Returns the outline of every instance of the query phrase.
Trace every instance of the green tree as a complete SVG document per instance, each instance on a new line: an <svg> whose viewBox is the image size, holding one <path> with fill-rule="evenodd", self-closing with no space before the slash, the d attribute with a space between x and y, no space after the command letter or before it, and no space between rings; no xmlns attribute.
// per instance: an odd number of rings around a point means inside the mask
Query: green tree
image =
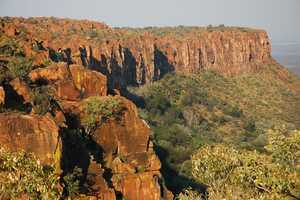
<svg viewBox="0 0 300 200"><path fill-rule="evenodd" d="M110 96L101 97L99 96L95 96L87 99L84 103L82 108L84 116L83 115L82 123L84 127L87 134L92 134L94 130L106 120L110 118L117 118L121 113L123 109L121 102L118 98Z"/></svg>

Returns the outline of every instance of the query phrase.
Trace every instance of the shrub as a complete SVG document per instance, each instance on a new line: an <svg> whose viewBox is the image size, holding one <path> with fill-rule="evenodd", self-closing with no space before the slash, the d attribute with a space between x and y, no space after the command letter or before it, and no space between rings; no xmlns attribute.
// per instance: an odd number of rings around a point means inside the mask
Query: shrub
<svg viewBox="0 0 300 200"><path fill-rule="evenodd" d="M257 153L256 151L239 151L230 146L219 144L218 145L208 146L200 149L192 158L193 170L193 176L198 180L208 185L210 196L215 196L215 199L230 199L234 198L243 199L284 199L291 195L295 189L295 185L297 181L297 175L288 172L286 168L274 161L271 156ZM288 152L295 155L295 152Z"/></svg>
<svg viewBox="0 0 300 200"><path fill-rule="evenodd" d="M233 106L227 105L224 110L225 113L233 117L241 117L242 115L242 110L237 106Z"/></svg>
<svg viewBox="0 0 300 200"><path fill-rule="evenodd" d="M246 130L250 132L252 132L256 131L256 125L254 120L252 119L251 119L245 123L245 128L244 126L245 130Z"/></svg>
<svg viewBox="0 0 300 200"><path fill-rule="evenodd" d="M19 77L19 78L24 79L28 74L28 73L34 69L33 63L31 59L29 59L22 57L16 57L16 58L11 60L8 64L7 67L9 70L9 74L12 79Z"/></svg>
<svg viewBox="0 0 300 200"><path fill-rule="evenodd" d="M84 104L82 109L83 109L84 116L82 120L82 123L85 129L87 134L92 134L93 130L102 123L106 120L110 118L117 118L121 113L123 109L120 100L114 97L110 96L105 97L93 96L95 97L90 97Z"/></svg>
<svg viewBox="0 0 300 200"><path fill-rule="evenodd" d="M61 195L61 191L58 189L59 181L59 177L55 173L54 167L43 167L38 160L35 159L33 155L22 152L11 153L1 148L0 151L0 197L11 199L15 199L24 195L28 197L28 199L40 199L44 200L51 199L60 199Z"/></svg>
<svg viewBox="0 0 300 200"><path fill-rule="evenodd" d="M24 57L25 55L23 49L19 47L16 41L14 40L1 35L0 38L0 55L9 56L19 56Z"/></svg>
<svg viewBox="0 0 300 200"><path fill-rule="evenodd" d="M149 110L150 110L151 113L156 114L163 114L171 105L167 97L166 97L161 94L155 94L154 96L150 96L147 101L146 105L146 109Z"/></svg>
<svg viewBox="0 0 300 200"><path fill-rule="evenodd" d="M65 185L65 189L64 187L67 196L72 198L79 194L80 186L80 179L81 179L83 175L82 173L82 169L77 167L75 167L72 173L69 173L63 177L63 181Z"/></svg>
<svg viewBox="0 0 300 200"><path fill-rule="evenodd" d="M46 114L51 108L51 100L52 92L51 88L50 88L46 86L41 86L43 87L38 87L33 89L31 95L31 101L34 107L37 114L42 115Z"/></svg>
<svg viewBox="0 0 300 200"><path fill-rule="evenodd" d="M293 131L289 133L288 132L288 136L286 136L281 132L277 130L269 130L267 134L269 143L266 147L266 149L271 155L274 162L277 162L285 166L289 169L295 169L297 166L299 171L300 169L299 163L300 157L300 131Z"/></svg>
<svg viewBox="0 0 300 200"><path fill-rule="evenodd" d="M187 189L185 190L178 195L175 199L176 200L200 200L202 199L202 195L190 189Z"/></svg>

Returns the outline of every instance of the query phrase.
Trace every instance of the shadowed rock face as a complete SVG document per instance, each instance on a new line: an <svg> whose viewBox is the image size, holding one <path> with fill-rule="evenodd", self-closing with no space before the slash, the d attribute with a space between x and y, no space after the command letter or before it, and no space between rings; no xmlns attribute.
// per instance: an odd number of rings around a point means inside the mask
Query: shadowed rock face
<svg viewBox="0 0 300 200"><path fill-rule="evenodd" d="M16 92L16 93L24 98L24 102L27 103L31 102L30 101L30 89L25 82L18 78L15 79L10 82L10 84Z"/></svg>

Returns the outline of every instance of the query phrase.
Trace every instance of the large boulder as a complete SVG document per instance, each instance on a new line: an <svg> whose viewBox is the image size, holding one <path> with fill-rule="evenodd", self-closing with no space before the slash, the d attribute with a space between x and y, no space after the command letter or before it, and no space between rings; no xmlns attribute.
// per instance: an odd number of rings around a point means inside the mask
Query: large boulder
<svg viewBox="0 0 300 200"><path fill-rule="evenodd" d="M92 96L106 96L107 94L107 77L99 72L90 70L80 65L72 65L71 64L70 69L72 76L73 81L76 87L81 91L84 98Z"/></svg>
<svg viewBox="0 0 300 200"><path fill-rule="evenodd" d="M162 185L161 176L160 178L160 174L157 170L157 172L147 172L132 174L114 174L113 179L113 183L116 190L121 192L123 196L123 198L133 200L147 199L148 200L156 200L167 199L169 194L168 193L164 188Z"/></svg>
<svg viewBox="0 0 300 200"><path fill-rule="evenodd" d="M24 115L19 113L0 113L0 142L1 146L11 151L18 151L23 150L26 152L32 153L40 160L42 164L53 164L55 160L54 156L56 151L60 147L59 136L59 130L56 124L52 119L51 116Z"/></svg>
<svg viewBox="0 0 300 200"><path fill-rule="evenodd" d="M67 69L67 65L64 63L56 63L44 68L39 68L32 71L28 75L30 79L34 82L38 81L53 82L61 80L64 80L71 76Z"/></svg>
<svg viewBox="0 0 300 200"><path fill-rule="evenodd" d="M109 119L99 126L93 134L92 137L95 142L103 149L105 163L107 168L111 169L113 176L111 180L115 190L121 192L123 197L133 200L145 199L149 200L170 199L172 196L162 184L162 178L160 173L161 163L153 150L153 146L150 140L150 130L146 122L139 118L136 107L132 102L121 96L115 96L121 103L124 108L123 115L116 119Z"/></svg>
<svg viewBox="0 0 300 200"><path fill-rule="evenodd" d="M82 66L78 65L68 65L64 63L58 63L49 66L45 68L41 68L33 70L29 75L29 77L33 82L51 84L56 90L56 94L58 99L70 101L78 101L83 98L91 96L107 96L107 79L104 75L99 72L90 70Z"/></svg>
<svg viewBox="0 0 300 200"><path fill-rule="evenodd" d="M138 117L137 109L133 103L125 98L120 96L115 96L115 98L119 99L124 110L121 117L117 119L108 119L107 121L97 128L92 137L103 149L106 154L113 154L116 152L121 155L126 156L135 153L135 154L140 153L146 152L148 148L150 134L150 130L146 123Z"/></svg>

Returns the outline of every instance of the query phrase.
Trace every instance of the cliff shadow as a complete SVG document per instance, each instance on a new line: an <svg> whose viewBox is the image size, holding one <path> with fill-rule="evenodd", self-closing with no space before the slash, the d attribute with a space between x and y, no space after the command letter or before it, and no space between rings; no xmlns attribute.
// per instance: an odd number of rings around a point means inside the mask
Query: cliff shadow
<svg viewBox="0 0 300 200"><path fill-rule="evenodd" d="M124 77L127 86L134 86L134 87L138 86L137 77L137 62L131 51L130 52L129 48L124 48L123 52L124 56L123 67L123 72L122 76Z"/></svg>
<svg viewBox="0 0 300 200"><path fill-rule="evenodd" d="M87 135L83 130L79 129L61 128L60 133L62 143L62 147L61 170L62 168L61 180L64 186L63 195L65 197L69 196L68 181L69 180L64 178L69 175L72 175L72 181L79 180L79 193L84 194L88 194L92 195L96 192L99 192L99 179L101 180L103 178L110 188L115 189L113 185L112 180L113 173L111 169L106 167L104 159L104 152L103 148L92 139L92 137ZM103 169L103 175L101 172Z"/></svg>
<svg viewBox="0 0 300 200"><path fill-rule="evenodd" d="M155 81L159 80L165 76L168 73L175 71L175 67L169 62L168 58L162 51L157 48L157 46L154 46L154 71L153 80Z"/></svg>
<svg viewBox="0 0 300 200"><path fill-rule="evenodd" d="M136 76L136 71L137 63L131 51L126 47L123 52L124 54L124 60L121 66L118 62L115 55L113 53L109 59L103 54L100 55L100 59L94 69L95 70L100 72L107 77L107 86L109 94L116 95L118 92L115 90L119 90L119 94L125 97L135 103L139 107L144 107L145 103L143 98L129 91L127 88L129 86L137 87L139 85Z"/></svg>
<svg viewBox="0 0 300 200"><path fill-rule="evenodd" d="M32 107L30 103L26 103L23 96L19 95L15 90L9 83L6 83L2 85L5 93L4 104L4 108L8 110L17 110L23 112L30 113L32 108Z"/></svg>
<svg viewBox="0 0 300 200"><path fill-rule="evenodd" d="M87 67L88 66L87 51L85 46L81 47L79 47L80 56L82 63L83 66Z"/></svg>
<svg viewBox="0 0 300 200"><path fill-rule="evenodd" d="M140 83L137 79L137 67L138 65L136 60L129 48L124 48L123 52L124 54L123 69L124 67L122 76L125 81L126 86L120 90L122 96L123 96L135 103L136 106L141 107L145 107L145 102L143 97L139 96L134 93L130 92L127 88L128 86L137 87L140 85L145 83L145 67L144 62L142 57L141 62L141 73L142 79Z"/></svg>
<svg viewBox="0 0 300 200"><path fill-rule="evenodd" d="M207 186L196 181L193 178L182 175L178 173L167 163L167 159L169 154L165 149L155 144L154 149L160 160L162 165L161 170L160 170L162 175L164 179L164 182L167 188L175 195L176 195L188 188L190 188L193 190L200 192L204 197L208 195L207 192Z"/></svg>
<svg viewBox="0 0 300 200"><path fill-rule="evenodd" d="M73 64L72 57L72 53L70 48L63 49L59 48L58 51L53 50L55 49L49 48L48 49L48 57L51 61L56 62L66 62L68 65Z"/></svg>
<svg viewBox="0 0 300 200"><path fill-rule="evenodd" d="M102 64L102 62L101 64L100 59L98 59L94 56L92 47L90 45L89 47L89 55L88 64L88 68L92 70L98 71L105 75L107 74L107 71L103 72L105 71L101 71L102 67L103 69ZM101 54L100 58L104 57ZM105 61L106 63L106 60Z"/></svg>

